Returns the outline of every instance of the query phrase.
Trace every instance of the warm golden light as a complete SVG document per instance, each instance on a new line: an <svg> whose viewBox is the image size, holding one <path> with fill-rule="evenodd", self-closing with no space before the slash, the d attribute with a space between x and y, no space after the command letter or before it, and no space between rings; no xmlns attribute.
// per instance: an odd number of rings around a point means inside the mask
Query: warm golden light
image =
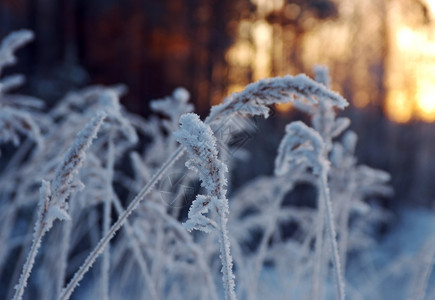
<svg viewBox="0 0 435 300"><path fill-rule="evenodd" d="M386 110L392 120L400 122L406 122L413 119L429 122L435 121L435 38L431 31L420 28L413 28L401 25L396 28L395 45L397 48L393 53L392 65L390 69L390 89L388 94ZM399 93L397 89L401 90Z"/></svg>
<svg viewBox="0 0 435 300"><path fill-rule="evenodd" d="M237 64L241 66L248 66L252 63L253 57L253 49L249 42L245 41L242 41L237 43L232 47L231 47L227 53L227 57L226 57L228 62L233 64Z"/></svg>
<svg viewBox="0 0 435 300"><path fill-rule="evenodd" d="M239 91L244 86L253 81L272 76L292 75L302 72L309 74L315 64L324 64L330 68L335 90L345 93L356 108L362 108L372 105L382 105L388 118L395 122L404 123L415 120L435 123L435 0L424 0L420 3L426 8L423 15L420 6L408 5L398 1L363 1L343 0L337 4L338 18L318 19L311 12L296 4L289 4L282 0L250 0L257 6L256 17L247 17L239 21L235 43L227 52L229 92ZM284 113L291 110L291 105L276 105L277 111Z"/></svg>
<svg viewBox="0 0 435 300"><path fill-rule="evenodd" d="M392 121L400 123L405 123L411 120L413 113L413 109L412 104L409 100L405 91L401 90L394 90L389 92L386 101L386 111L387 115Z"/></svg>
<svg viewBox="0 0 435 300"><path fill-rule="evenodd" d="M369 94L363 90L360 90L354 94L353 100L353 104L358 108L363 108L368 105L370 101L369 96Z"/></svg>
<svg viewBox="0 0 435 300"><path fill-rule="evenodd" d="M272 38L273 34L272 30L272 26L266 22L261 20L254 24L252 30L252 34L254 41L256 51L255 56L253 63L253 80L259 80L271 76L272 48Z"/></svg>
<svg viewBox="0 0 435 300"><path fill-rule="evenodd" d="M425 84L422 84L422 85L419 90L417 108L419 115L422 120L430 122L435 121L435 88L434 90L435 85L433 85L429 83Z"/></svg>
<svg viewBox="0 0 435 300"><path fill-rule="evenodd" d="M289 112L291 110L292 106L292 104L290 103L278 103L280 104L276 104L275 107L276 108L278 112L283 113Z"/></svg>
<svg viewBox="0 0 435 300"><path fill-rule="evenodd" d="M397 45L400 50L404 51L408 51L412 50L413 47L415 47L415 43L419 43L418 39L415 33L409 28L402 28L397 31L396 36Z"/></svg>

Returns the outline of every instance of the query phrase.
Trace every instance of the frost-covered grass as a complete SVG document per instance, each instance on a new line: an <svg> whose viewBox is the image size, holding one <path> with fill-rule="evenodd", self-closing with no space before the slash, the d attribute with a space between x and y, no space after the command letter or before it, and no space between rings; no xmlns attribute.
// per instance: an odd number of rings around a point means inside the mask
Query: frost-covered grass
<svg viewBox="0 0 435 300"><path fill-rule="evenodd" d="M351 121L336 114L349 103L330 89L327 68L316 67L316 81L304 75L270 78L248 85L244 91L232 95L213 108L203 121L196 115L186 90L178 87L171 96L151 102L152 115L146 119L125 110L119 100L125 92L124 86L95 86L69 93L51 109L44 108L43 101L27 96L11 94L11 89L24 82L20 76L1 78L0 86L0 144L15 150L3 158L4 165L0 178L0 292L5 298L28 299L240 299L386 299L383 282L397 282L404 291L394 297L428 298L434 291L430 286L435 250L434 239L426 239L419 250L421 255L397 256L393 261L375 254L377 245L375 227L381 222L389 222L389 213L378 206L368 203L366 198L391 197L390 174L358 164L355 154L357 134L348 129ZM306 114L310 122L294 121L288 124L276 153L273 174L260 176L239 186L231 186L231 175L238 173L237 166L257 163L249 159L249 149L241 149L215 133L222 132L237 135L247 130L253 116L269 117L271 105L288 102ZM33 37L29 31L20 31L8 36L0 46L0 70L16 61L14 51ZM312 187L317 193L314 205L293 205L286 200L302 184ZM387 280L397 271L408 284ZM413 272L405 272L406 265L413 265ZM242 121L237 128L231 127L235 120ZM305 197L305 193L295 193L299 197Z"/></svg>

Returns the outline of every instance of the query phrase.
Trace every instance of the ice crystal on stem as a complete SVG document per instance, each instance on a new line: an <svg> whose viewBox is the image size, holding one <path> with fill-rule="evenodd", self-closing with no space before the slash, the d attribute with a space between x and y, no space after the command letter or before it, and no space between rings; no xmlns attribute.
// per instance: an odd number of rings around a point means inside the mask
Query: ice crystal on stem
<svg viewBox="0 0 435 300"><path fill-rule="evenodd" d="M314 81L303 74L295 76L288 76L265 79L259 81L248 85L243 91L233 94L222 103L222 104L212 107L210 114L206 121L208 123L215 120L224 118L236 113L247 116L252 116L261 115L267 118L269 115L269 106L273 104L284 103L291 103L304 111L312 110L312 107L317 105L319 98L326 98L339 108L343 108L348 105L347 101L338 94L330 90L321 84Z"/></svg>
<svg viewBox="0 0 435 300"><path fill-rule="evenodd" d="M322 158L322 154L324 145L322 138L315 130L310 128L299 120L286 126L286 134L279 147L278 154L275 163L275 175L283 175L292 169L292 165L300 164L303 163L312 167L314 174L319 175L323 169L328 167L328 162Z"/></svg>
<svg viewBox="0 0 435 300"><path fill-rule="evenodd" d="M55 211L64 212L61 214L67 215L67 205L66 200L74 187L72 184L75 176L78 172L82 164L86 157L86 151L89 147L96 136L99 129L106 115L105 113L99 113L91 120L77 136L72 146L66 154L62 163L56 170L52 184L52 196L49 205L49 211ZM47 220L49 224L54 221L53 215ZM79 186L83 184L78 183Z"/></svg>

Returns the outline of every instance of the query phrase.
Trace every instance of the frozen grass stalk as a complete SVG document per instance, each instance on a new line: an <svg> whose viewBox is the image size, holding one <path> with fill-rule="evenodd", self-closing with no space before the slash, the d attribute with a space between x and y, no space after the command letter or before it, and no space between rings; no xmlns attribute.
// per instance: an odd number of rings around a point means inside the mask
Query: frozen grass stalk
<svg viewBox="0 0 435 300"><path fill-rule="evenodd" d="M345 300L345 286L341 268L336 237L336 233L329 191L327 178L329 166L329 162L325 157L325 145L323 140L319 133L306 125L300 121L296 121L286 126L286 134L279 147L279 152L275 162L275 171L276 175L283 175L291 171L292 167L298 164L304 164L312 168L314 174L318 176L320 195L325 205L328 231L333 257L332 256L335 271L339 300Z"/></svg>
<svg viewBox="0 0 435 300"><path fill-rule="evenodd" d="M185 146L190 155L191 159L186 162L186 166L198 173L201 181L201 185L206 191L206 195L198 195L192 204L189 210L188 217L185 227L190 231L194 229L209 232L213 229L217 229L219 238L220 250L220 256L222 264L223 282L226 299L236 299L234 277L232 270L232 258L230 252L230 244L228 234L227 226L229 210L226 195L226 179L225 174L228 170L226 165L218 159L218 152L216 148L216 140L210 127L203 123L196 114L191 113L183 115L180 119L181 128L174 133L178 141ZM211 216L215 211L218 216L217 223Z"/></svg>
<svg viewBox="0 0 435 300"><path fill-rule="evenodd" d="M327 170L325 167L321 172L321 174L319 178L320 182L320 186L322 198L325 203L328 226L329 239L331 244L331 248L333 253L333 261L336 278L337 285L339 298L341 300L345 300L345 286L340 260L337 242L336 238L336 231L335 229L333 213L329 190L327 182Z"/></svg>
<svg viewBox="0 0 435 300"><path fill-rule="evenodd" d="M52 183L44 180L40 190L40 197L38 217L34 229L34 236L31 248L18 283L16 287L16 292L13 299L17 300L22 298L29 277L35 261L36 256L40 247L42 238L52 227L53 223L56 219L65 220L69 220L67 199L71 193L76 187L74 183L75 178L86 157L86 151L90 146L98 131L106 115L105 113L99 113L79 132L72 146L67 152L61 164L56 171Z"/></svg>
<svg viewBox="0 0 435 300"><path fill-rule="evenodd" d="M115 151L113 141L113 132L110 132L109 135L107 157L106 167L107 177L107 193L106 198L104 201L103 226L103 235L106 235L110 228L111 218L111 207L112 199L114 195L112 184L114 171L115 159ZM103 258L101 268L101 300L109 300L110 260L110 248L107 246L103 254Z"/></svg>
<svg viewBox="0 0 435 300"><path fill-rule="evenodd" d="M16 63L17 59L15 55L16 50L32 40L33 40L34 36L33 32L28 30L20 30L13 32L3 39L2 43L0 45L0 75L2 72L4 67L12 65Z"/></svg>

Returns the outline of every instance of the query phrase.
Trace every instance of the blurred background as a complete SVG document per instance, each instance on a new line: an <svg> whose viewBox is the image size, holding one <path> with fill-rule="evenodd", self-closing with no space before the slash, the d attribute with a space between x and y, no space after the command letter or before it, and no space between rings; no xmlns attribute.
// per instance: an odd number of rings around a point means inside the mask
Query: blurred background
<svg viewBox="0 0 435 300"><path fill-rule="evenodd" d="M12 30L27 28L35 32L36 40L19 52L19 65L6 71L24 73L28 80L22 92L38 96L52 104L70 90L93 84L108 84L125 83L130 90L122 103L131 111L147 116L149 101L169 94L178 86L184 86L190 91L198 112L204 116L212 105L219 103L230 93L241 90L249 83L266 77L298 74L302 72L312 76L314 64L324 64L330 68L334 90L339 92L352 104L343 114L353 119L351 128L359 134L358 156L361 162L390 172L395 193L394 201L382 203L387 206L415 205L432 207L435 202L435 160L432 158L435 148L435 1L431 0L228 0L162 0L156 1L122 0L0 0L0 39ZM290 106L278 106L269 126L281 128L296 115ZM274 158L275 153L265 152L257 154ZM277 133L274 151L282 134L282 130Z"/></svg>

